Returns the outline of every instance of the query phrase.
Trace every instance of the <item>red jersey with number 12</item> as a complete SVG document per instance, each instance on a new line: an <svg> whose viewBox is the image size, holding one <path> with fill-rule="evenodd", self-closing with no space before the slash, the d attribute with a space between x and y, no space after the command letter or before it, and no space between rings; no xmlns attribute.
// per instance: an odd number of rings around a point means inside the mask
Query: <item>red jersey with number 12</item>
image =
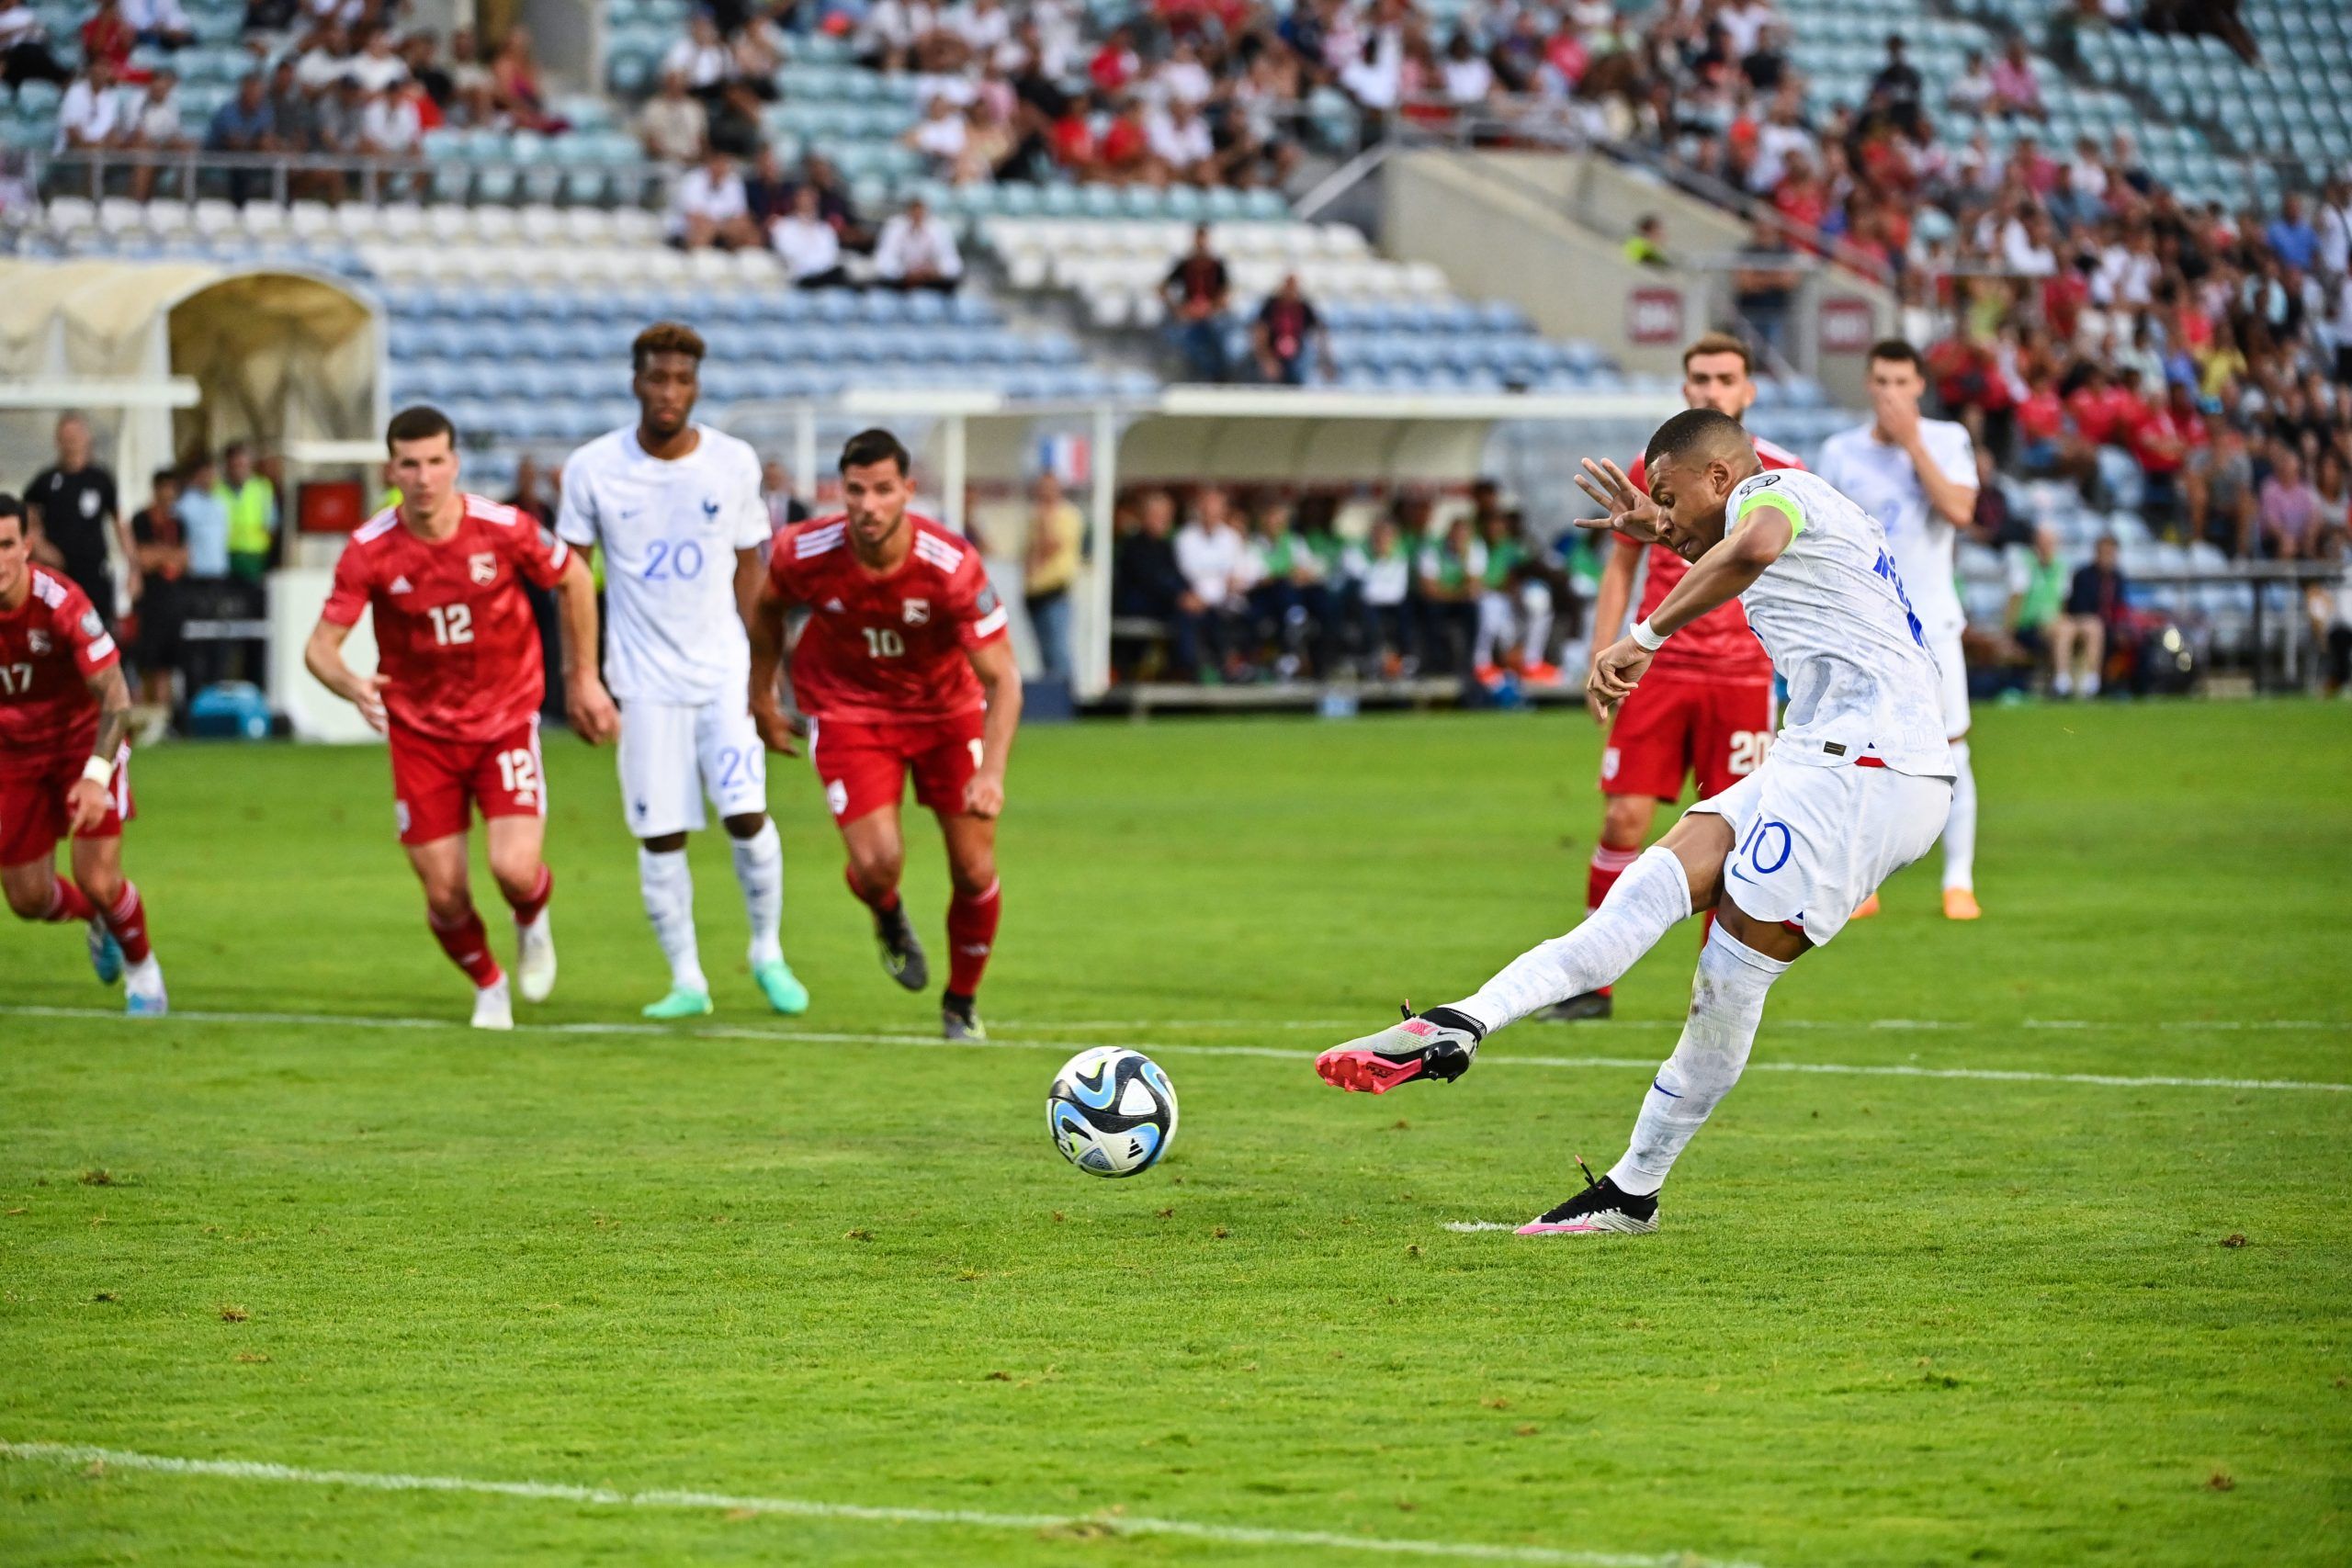
<svg viewBox="0 0 2352 1568"><path fill-rule="evenodd" d="M387 711L393 728L453 740L493 740L512 732L539 710L546 687L537 626L522 581L553 587L571 555L567 545L515 509L467 493L460 523L448 538L428 542L403 526L397 508L380 513L356 531L339 558L322 619L347 627L372 606Z"/></svg>
<svg viewBox="0 0 2352 1568"><path fill-rule="evenodd" d="M890 573L876 575L859 562L848 539L846 518L837 515L786 526L774 536L769 568L770 582L780 596L811 613L790 659L790 674L800 709L819 718L862 724L926 724L983 709L985 694L968 662L967 649L1006 637L1008 614L989 583L978 552L967 541L911 512L904 519L914 534L907 558Z"/></svg>
<svg viewBox="0 0 2352 1568"><path fill-rule="evenodd" d="M1774 675L1770 657L1748 626L1738 600L1735 598L1684 626L1667 641L1652 661L1648 673L1668 678L1769 682ZM1687 571L1690 564L1665 546L1653 543L1647 549L1646 573L1635 618L1646 620ZM1804 469L1804 463L1792 454L1760 436L1750 436L1764 469ZM1647 496L1645 456L1637 456L1626 474L1632 484Z"/></svg>
<svg viewBox="0 0 2352 1568"><path fill-rule="evenodd" d="M49 772L62 757L87 757L95 745L99 715L97 704L85 684L89 677L120 661L117 646L86 594L70 580L38 565L29 567L29 588L24 603L13 611L0 611L0 776L18 777Z"/></svg>

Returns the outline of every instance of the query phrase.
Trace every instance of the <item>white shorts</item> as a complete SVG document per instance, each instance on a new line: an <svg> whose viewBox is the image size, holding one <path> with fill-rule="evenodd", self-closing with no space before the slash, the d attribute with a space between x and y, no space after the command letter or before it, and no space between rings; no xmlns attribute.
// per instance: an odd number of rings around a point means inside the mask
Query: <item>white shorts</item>
<svg viewBox="0 0 2352 1568"><path fill-rule="evenodd" d="M705 794L722 818L764 812L765 755L747 708L718 704L685 706L631 702L624 706L617 750L625 819L631 833L642 840L705 828Z"/></svg>
<svg viewBox="0 0 2352 1568"><path fill-rule="evenodd" d="M1773 751L1757 772L1690 809L1722 816L1735 833L1734 850L1724 863L1724 895L1752 919L1796 925L1815 945L1829 942L1859 906L1892 874L1924 855L1941 833L1951 810L1951 784L1942 777L1909 775L1883 768L1809 766Z"/></svg>
<svg viewBox="0 0 2352 1568"><path fill-rule="evenodd" d="M1947 636L1931 637L1927 644L1941 676L1941 696L1947 739L1954 739L1967 734L1972 723L1967 675L1961 632L1957 628Z"/></svg>

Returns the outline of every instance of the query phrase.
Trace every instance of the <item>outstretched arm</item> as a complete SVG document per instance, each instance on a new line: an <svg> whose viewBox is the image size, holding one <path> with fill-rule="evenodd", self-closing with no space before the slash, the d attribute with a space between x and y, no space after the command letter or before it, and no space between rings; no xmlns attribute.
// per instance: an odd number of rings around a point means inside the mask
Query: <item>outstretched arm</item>
<svg viewBox="0 0 2352 1568"><path fill-rule="evenodd" d="M1662 639L1746 591L1788 548L1795 535L1791 516L1776 503L1754 504L1747 518L1697 561L1646 620L1649 643L1644 645L1640 627L1596 656L1588 691L1611 707L1635 688Z"/></svg>
<svg viewBox="0 0 2352 1568"><path fill-rule="evenodd" d="M1002 811L1005 795L1005 781L1009 754L1023 710L1023 692L1022 678L1008 638L1001 637L967 649L967 658L987 695L980 766L965 789L964 810L983 818L993 818Z"/></svg>
<svg viewBox="0 0 2352 1568"><path fill-rule="evenodd" d="M99 707L99 721L92 755L82 776L69 789L67 801L71 832L77 834L95 829L105 817L108 803L107 795L117 758L131 724L131 705L127 683L118 662L89 675L85 682Z"/></svg>

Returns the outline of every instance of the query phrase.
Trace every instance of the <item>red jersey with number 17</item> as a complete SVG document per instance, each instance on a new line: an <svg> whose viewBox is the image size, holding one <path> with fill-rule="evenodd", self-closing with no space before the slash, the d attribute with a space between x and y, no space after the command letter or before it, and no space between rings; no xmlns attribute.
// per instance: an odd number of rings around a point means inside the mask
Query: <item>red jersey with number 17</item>
<svg viewBox="0 0 2352 1568"><path fill-rule="evenodd" d="M90 677L120 661L117 645L86 594L70 580L38 565L29 567L29 587L25 602L13 611L0 611L0 778L46 773L62 758L87 757L96 742L99 711L86 683Z"/></svg>
<svg viewBox="0 0 2352 1568"><path fill-rule="evenodd" d="M372 606L387 711L393 728L452 740L492 740L510 733L539 711L545 688L538 629L522 581L552 588L571 557L567 545L515 509L467 493L458 529L442 541L424 540L402 525L397 507L380 513L356 530L339 558L322 619L348 627Z"/></svg>
<svg viewBox="0 0 2352 1568"><path fill-rule="evenodd" d="M1651 663L1648 673L1667 678L1770 682L1774 675L1770 657L1750 628L1738 601L1735 598L1684 626L1665 643ZM1646 573L1635 618L1646 620L1688 570L1690 563L1662 545L1652 543L1647 549ZM1750 436L1764 469L1804 469L1799 457L1760 436ZM1645 456L1637 456L1626 473L1631 483L1647 496Z"/></svg>
<svg viewBox="0 0 2352 1568"><path fill-rule="evenodd" d="M811 613L789 661L793 690L800 709L819 718L862 724L921 724L967 715L985 707L984 692L967 660L968 649L1006 637L1008 614L989 583L977 549L954 534L910 512L905 519L914 536L906 558L889 573L877 575L860 564L847 537L846 519L837 515L786 526L775 534L768 573L775 593Z"/></svg>

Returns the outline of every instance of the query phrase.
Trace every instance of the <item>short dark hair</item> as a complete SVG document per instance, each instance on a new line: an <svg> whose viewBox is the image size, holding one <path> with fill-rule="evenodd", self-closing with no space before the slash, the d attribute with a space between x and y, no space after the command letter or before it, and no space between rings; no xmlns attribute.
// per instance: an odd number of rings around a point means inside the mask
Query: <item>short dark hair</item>
<svg viewBox="0 0 2352 1568"><path fill-rule="evenodd" d="M1866 355L1867 362L1905 363L1924 373L1923 360L1917 349L1905 340L1898 338L1886 338L1872 344Z"/></svg>
<svg viewBox="0 0 2352 1568"><path fill-rule="evenodd" d="M1665 462L1713 456L1718 450L1752 449L1749 437L1736 420L1710 409L1690 409L1676 414L1661 424L1649 440L1644 457L1645 468L1654 474Z"/></svg>
<svg viewBox="0 0 2352 1568"><path fill-rule="evenodd" d="M175 467L164 467L151 471L151 486L161 485L167 482L175 484L180 482L180 469Z"/></svg>
<svg viewBox="0 0 2352 1568"><path fill-rule="evenodd" d="M1725 354L1736 355L1740 359L1744 373L1753 375L1752 351L1745 341L1734 334L1719 331L1710 331L1691 342L1681 354L1681 364L1687 375L1692 358L1702 356Z"/></svg>
<svg viewBox="0 0 2352 1568"><path fill-rule="evenodd" d="M24 504L18 497L11 492L0 491L0 520L14 518L20 522L20 530L27 515Z"/></svg>
<svg viewBox="0 0 2352 1568"><path fill-rule="evenodd" d="M912 457L904 445L888 430L871 427L854 435L844 444L837 468L844 475L851 468L861 468L887 461L895 463L902 476L910 472Z"/></svg>
<svg viewBox="0 0 2352 1568"><path fill-rule="evenodd" d="M250 451L249 444L243 440L234 440L225 445L220 453L221 459L225 461Z"/></svg>
<svg viewBox="0 0 2352 1568"><path fill-rule="evenodd" d="M632 371L640 373L650 356L662 354L683 354L700 363L707 354L705 341L691 326L673 321L655 322L639 333L632 344Z"/></svg>
<svg viewBox="0 0 2352 1568"><path fill-rule="evenodd" d="M393 416L387 428L386 436L388 454L401 443L428 439L435 435L447 435L454 448L457 438L456 427L445 413L430 405L418 404L402 410Z"/></svg>

